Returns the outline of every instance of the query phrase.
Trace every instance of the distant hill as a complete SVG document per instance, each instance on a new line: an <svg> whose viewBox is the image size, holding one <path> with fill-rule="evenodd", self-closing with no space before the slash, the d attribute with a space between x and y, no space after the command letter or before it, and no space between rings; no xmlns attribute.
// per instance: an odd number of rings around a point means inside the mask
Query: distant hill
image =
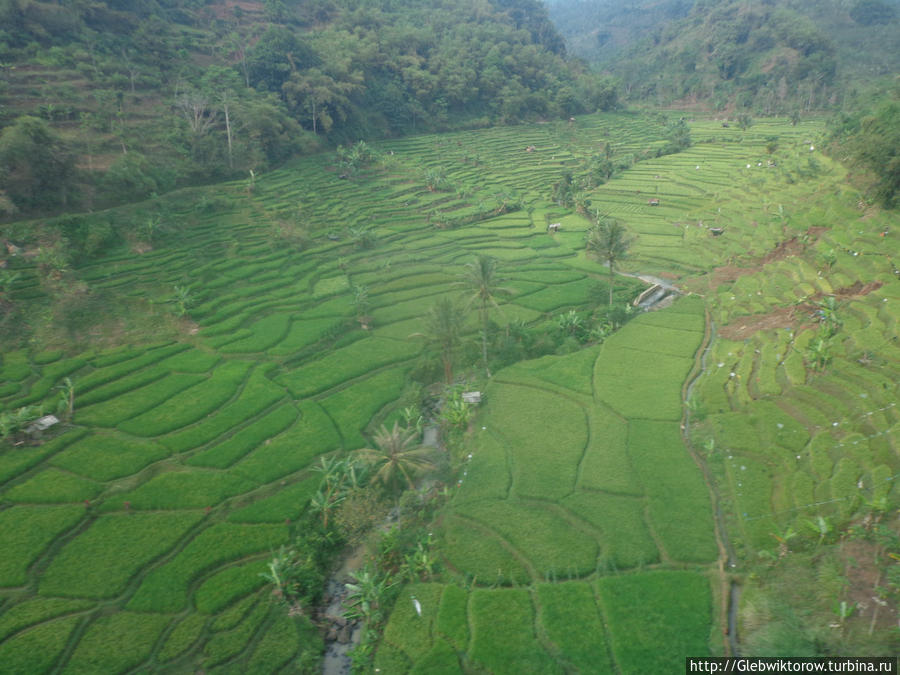
<svg viewBox="0 0 900 675"><path fill-rule="evenodd" d="M702 102L717 109L744 109L762 114L843 106L852 108L900 70L900 4L895 0L813 0L805 1L761 0L634 0L622 3L605 0L548 0L549 14L565 38L571 53L621 78L625 98L666 105Z"/></svg>
<svg viewBox="0 0 900 675"><path fill-rule="evenodd" d="M0 216L132 200L179 185L230 178L266 169L297 153L367 138L573 115L613 107L617 94L611 82L566 59L564 43L539 0L216 0L206 4L192 0L95 0L59 4L29 0L0 0Z"/></svg>

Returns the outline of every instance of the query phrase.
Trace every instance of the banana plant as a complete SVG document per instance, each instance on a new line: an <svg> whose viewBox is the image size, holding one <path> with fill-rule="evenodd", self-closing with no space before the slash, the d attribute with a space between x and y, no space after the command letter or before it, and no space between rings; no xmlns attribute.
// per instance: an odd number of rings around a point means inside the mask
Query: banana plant
<svg viewBox="0 0 900 675"><path fill-rule="evenodd" d="M345 584L348 594L344 601L345 610L345 617L351 621L361 619L370 624L378 624L383 617L383 605L388 592L397 583L386 576L381 576L374 567L367 565L360 570L350 574L355 582Z"/></svg>

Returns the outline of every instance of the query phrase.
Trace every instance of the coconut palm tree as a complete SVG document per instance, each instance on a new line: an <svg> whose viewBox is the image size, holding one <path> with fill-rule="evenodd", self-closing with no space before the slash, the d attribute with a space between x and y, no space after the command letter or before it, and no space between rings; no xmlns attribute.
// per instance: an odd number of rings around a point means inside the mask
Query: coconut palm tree
<svg viewBox="0 0 900 675"><path fill-rule="evenodd" d="M416 430L402 427L396 420L391 430L382 425L374 436L374 448L368 448L357 451L357 456L370 465L373 471L373 479L388 487L395 487L402 477L408 487L414 488L413 476L435 466L430 458L431 450L419 444Z"/></svg>
<svg viewBox="0 0 900 675"><path fill-rule="evenodd" d="M613 301L613 291L615 268L626 256L633 240L627 233L622 223L616 219L603 216L598 211L595 215L595 224L589 229L586 245L587 255L608 266L609 270L609 305L611 308Z"/></svg>
<svg viewBox="0 0 900 675"><path fill-rule="evenodd" d="M444 297L438 300L430 309L425 318L426 325L424 332L411 335L410 337L422 337L430 344L439 348L444 368L446 383L451 384L453 380L452 364L454 351L459 344L464 318L463 309L448 298Z"/></svg>
<svg viewBox="0 0 900 675"><path fill-rule="evenodd" d="M488 366L487 343L489 319L489 314L491 306L500 310L495 298L499 295L509 295L512 290L498 286L502 280L497 275L497 260L490 256L481 254L465 266L466 268L464 283L472 294L467 304L467 308L474 304L478 303L482 327L482 352L484 367L489 378L490 372Z"/></svg>

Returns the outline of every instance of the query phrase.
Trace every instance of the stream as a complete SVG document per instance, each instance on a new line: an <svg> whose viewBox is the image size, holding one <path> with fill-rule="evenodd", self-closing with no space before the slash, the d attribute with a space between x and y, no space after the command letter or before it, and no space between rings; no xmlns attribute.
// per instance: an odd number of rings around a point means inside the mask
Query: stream
<svg viewBox="0 0 900 675"><path fill-rule="evenodd" d="M357 623L348 623L344 617L343 601L347 595L345 584L352 581L350 574L360 568L366 545L362 545L347 556L340 567L328 580L323 604L322 619L328 627L325 639L326 648L322 663L322 675L349 675L353 666L349 652L361 641L363 627ZM709 335L700 357L699 369L686 386L684 395L685 411L682 429L683 440L702 472L714 506L715 534L725 557L721 572L724 584L728 582L727 617L727 634L730 656L739 656L737 633L737 614L740 596L740 585L733 580L727 581L727 574L736 568L736 557L727 534L724 517L720 505L720 498L705 460L693 450L690 440L690 408L686 405L699 378L706 372L707 360L715 335L715 326L707 314ZM646 310L656 306L662 307L664 301L681 294L681 290L670 282L652 275L618 272L623 276L639 279L659 288L638 305ZM438 446L437 427L425 428L424 445Z"/></svg>

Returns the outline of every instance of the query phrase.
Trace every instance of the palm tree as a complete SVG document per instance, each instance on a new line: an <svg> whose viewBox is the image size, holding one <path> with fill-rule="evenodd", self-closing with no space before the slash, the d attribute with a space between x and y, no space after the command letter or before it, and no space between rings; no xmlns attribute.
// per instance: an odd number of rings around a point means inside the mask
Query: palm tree
<svg viewBox="0 0 900 675"><path fill-rule="evenodd" d="M491 256L480 254L474 260L466 265L465 284L472 293L466 307L468 307L477 302L479 306L479 311L482 324L482 352L484 367L489 378L490 374L488 367L487 342L490 306L500 309L494 296L505 294L509 294L512 290L497 285L503 280L497 277L497 260Z"/></svg>
<svg viewBox="0 0 900 675"><path fill-rule="evenodd" d="M462 309L447 297L438 300L430 309L425 318L426 324L425 331L411 335L411 337L424 337L428 343L436 346L440 349L446 381L450 385L453 380L452 365L453 353L459 343L464 318Z"/></svg>
<svg viewBox="0 0 900 675"><path fill-rule="evenodd" d="M401 475L410 489L414 487L413 476L435 466L430 458L431 450L418 444L416 429L402 428L396 420L391 430L382 425L375 435L374 440L375 448L360 449L356 454L373 468L373 478L386 486L396 486Z"/></svg>
<svg viewBox="0 0 900 675"><path fill-rule="evenodd" d="M589 231L586 245L586 249L589 256L608 266L609 270L609 305L611 308L613 301L613 290L615 269L618 263L626 257L633 239L628 236L622 223L616 219L600 215L598 211L595 215L596 221Z"/></svg>

